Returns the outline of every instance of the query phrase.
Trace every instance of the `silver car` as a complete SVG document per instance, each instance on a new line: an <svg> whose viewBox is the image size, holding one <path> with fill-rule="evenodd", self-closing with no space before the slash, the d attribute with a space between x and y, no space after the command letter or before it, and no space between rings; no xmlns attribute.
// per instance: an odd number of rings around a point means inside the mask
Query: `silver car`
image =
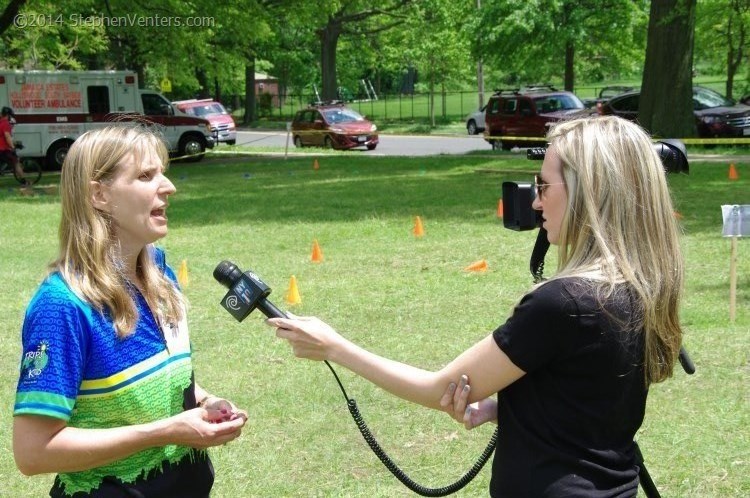
<svg viewBox="0 0 750 498"><path fill-rule="evenodd" d="M467 118L466 125L467 131L469 135L475 135L483 132L485 128L485 112L486 104L478 110L471 113Z"/></svg>

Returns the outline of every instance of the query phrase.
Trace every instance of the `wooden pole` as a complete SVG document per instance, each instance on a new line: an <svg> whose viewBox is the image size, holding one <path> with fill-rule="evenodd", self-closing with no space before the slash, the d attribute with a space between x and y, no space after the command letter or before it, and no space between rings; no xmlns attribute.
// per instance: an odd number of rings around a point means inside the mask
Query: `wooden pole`
<svg viewBox="0 0 750 498"><path fill-rule="evenodd" d="M737 275L737 237L733 236L731 239L730 262L730 299L729 308L730 322L734 324L736 315L736 297Z"/></svg>
<svg viewBox="0 0 750 498"><path fill-rule="evenodd" d="M284 157L285 161L288 157L289 144L291 133L291 122L287 122L286 127L287 131L285 148Z"/></svg>

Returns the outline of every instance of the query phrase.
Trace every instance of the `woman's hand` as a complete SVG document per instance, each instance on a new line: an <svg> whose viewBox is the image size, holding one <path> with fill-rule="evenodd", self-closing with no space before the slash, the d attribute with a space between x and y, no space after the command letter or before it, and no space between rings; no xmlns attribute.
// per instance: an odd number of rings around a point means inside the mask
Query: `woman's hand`
<svg viewBox="0 0 750 498"><path fill-rule="evenodd" d="M226 410L226 406L230 404L224 400L217 400L217 409L200 407L183 412L171 418L171 431L170 443L202 449L225 444L239 437L248 417L241 411L223 413L222 409Z"/></svg>
<svg viewBox="0 0 750 498"><path fill-rule="evenodd" d="M331 360L337 346L342 344L346 341L330 326L315 317L296 317L290 318L272 318L265 321L270 325L277 327L276 336L288 340L296 357L319 361L326 360Z"/></svg>
<svg viewBox="0 0 750 498"><path fill-rule="evenodd" d="M497 401L493 398L487 398L467 406L468 398L471 390L467 375L462 375L459 382L458 387L455 383L451 382L440 400L440 407L459 423L463 423L466 429L470 430L489 421L497 422Z"/></svg>
<svg viewBox="0 0 750 498"><path fill-rule="evenodd" d="M247 419L247 412L239 409L231 402L225 399L213 396L209 396L201 406L208 412L209 420L213 422L224 422L237 419L238 418L244 418L245 422Z"/></svg>

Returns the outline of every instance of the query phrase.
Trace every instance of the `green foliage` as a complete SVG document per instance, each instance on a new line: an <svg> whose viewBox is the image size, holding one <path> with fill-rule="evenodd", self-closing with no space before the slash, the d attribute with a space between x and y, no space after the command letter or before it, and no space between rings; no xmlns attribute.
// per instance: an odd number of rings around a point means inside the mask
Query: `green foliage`
<svg viewBox="0 0 750 498"><path fill-rule="evenodd" d="M617 0L583 2L570 0L511 0L484 4L473 28L478 35L473 46L474 54L497 68L505 68L505 83L516 84L563 79L566 44L570 44L575 49L575 73L578 78L595 81L607 78L626 77L641 69L639 65L645 48L645 29L647 21L648 3L643 1Z"/></svg>
<svg viewBox="0 0 750 498"><path fill-rule="evenodd" d="M701 73L716 74L724 74L728 79L730 70L728 63L730 53L732 58L739 57L741 61L742 66L736 76L746 80L750 75L750 67L747 63L748 53L750 53L750 2L746 0L697 0L696 21L694 53L695 51L696 70ZM732 92L738 97L750 92L750 86L745 82ZM720 91L726 95L726 87Z"/></svg>
<svg viewBox="0 0 750 498"><path fill-rule="evenodd" d="M3 33L0 48L0 57L8 67L14 67L32 69L85 69L87 59L96 57L107 50L108 44L105 30L98 18L92 14L90 0L64 0L60 2L39 1L27 3L20 11L12 27Z"/></svg>
<svg viewBox="0 0 750 498"><path fill-rule="evenodd" d="M312 84L322 89L320 31L333 16L364 15L347 21L337 47L337 86L345 87L356 96L363 78L371 80L378 94L399 93L404 72L416 70L419 91L476 89L476 62L482 60L487 88L563 80L565 73L565 46L574 49L575 84L640 78L645 52L649 3L645 0L518 0L484 1L479 9L476 0L411 0L390 15L363 16L373 10L372 2L311 0L284 2L276 0L244 0L237 2L154 0L146 4L121 0L98 2L92 0L28 1L21 12L44 26L9 28L0 38L0 64L10 68L111 69L137 69L146 86L155 88L165 76L172 82L174 100L202 94L240 95L245 93L245 68L254 60L258 68L279 79L282 92L312 92ZM746 64L750 40L750 3L746 0L698 0L695 39L695 67L699 74L727 74L727 51L741 55L736 78L743 80L734 91L735 97L750 91L750 65ZM206 21L196 26L144 25L157 16L173 19L202 18ZM400 3L396 0L377 3L380 11ZM109 20L128 18L123 24Z"/></svg>
<svg viewBox="0 0 750 498"><path fill-rule="evenodd" d="M361 439L332 376L323 365L294 359L288 345L276 338L257 313L237 324L218 304L225 291L211 276L215 265L225 258L254 271L272 287L271 301L300 315L316 314L374 352L426 368L439 368L502 323L531 282L527 267L535 233L504 230L495 214L503 180L528 180L540 165L509 154L409 158L364 156L356 152L317 157L321 168L314 170L309 156L274 159L255 157L209 158L201 164L172 164L168 173L179 193L169 201L170 233L162 243L174 268L186 258L191 282L186 288L197 381L249 410L250 419L241 439L210 451L218 472L213 497L326 496L410 497L410 493L387 472ZM750 491L750 411L747 333L750 328L750 259L746 240L739 240L737 318L734 325L728 321L729 241L721 237L720 204L750 204L750 167L738 161L739 181L727 181L727 163L702 163L692 158L690 175L669 177L683 227L687 280L681 320L686 329L685 344L698 369L694 376L678 370L672 379L651 388L644 426L637 437L650 472L663 496L694 498L747 496ZM490 438L491 426L468 432L444 415L397 400L338 367L340 378L384 448L417 482L438 487L455 480L474 462ZM0 264L5 293L0 305L0 396L8 411L12 405L20 355L20 333L23 311L56 252L59 199L55 196L20 197L11 177L0 177L0 240L6 250ZM23 477L13 465L10 415L0 421L0 472L3 476L3 496L45 496L52 476ZM460 496L486 496L491 468L487 466ZM293 307L284 304L284 292L292 274L297 278L303 304ZM467 274L461 269L477 259L487 259L490 270L483 274ZM319 240L325 259L320 265L309 262L313 238ZM411 235L415 215L421 215L427 235L419 240ZM549 257L546 273L554 272L554 257ZM42 183L55 183L58 177L46 174Z"/></svg>
<svg viewBox="0 0 750 498"><path fill-rule="evenodd" d="M267 92L261 92L258 98L258 106L259 112L261 117L265 116L266 117L270 116L272 112L273 100L274 95Z"/></svg>

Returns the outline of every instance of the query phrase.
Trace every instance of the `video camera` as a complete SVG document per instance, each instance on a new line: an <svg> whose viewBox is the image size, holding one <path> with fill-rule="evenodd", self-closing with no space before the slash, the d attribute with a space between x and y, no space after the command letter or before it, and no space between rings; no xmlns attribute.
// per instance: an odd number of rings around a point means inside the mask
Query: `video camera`
<svg viewBox="0 0 750 498"><path fill-rule="evenodd" d="M530 230L539 228L536 242L531 255L529 266L535 283L543 281L544 260L549 244L546 231L542 226L541 212L534 210L532 206L536 193L535 184L527 182L503 182L502 187L503 217L504 227L518 231ZM673 139L665 139L655 143L654 148L661 161L666 173L689 173L689 168L685 147L681 141ZM527 149L527 159L536 160L543 160L546 153L546 147L540 147Z"/></svg>
<svg viewBox="0 0 750 498"><path fill-rule="evenodd" d="M508 182L502 183L503 215L504 227L510 229L518 231L531 230L541 226L541 213L531 208L535 197L535 187L533 183L525 182ZM655 143L654 147L667 173L689 173L689 168L685 147L681 141L673 139L665 139ZM527 159L534 160L543 160L546 153L546 146L527 149Z"/></svg>

